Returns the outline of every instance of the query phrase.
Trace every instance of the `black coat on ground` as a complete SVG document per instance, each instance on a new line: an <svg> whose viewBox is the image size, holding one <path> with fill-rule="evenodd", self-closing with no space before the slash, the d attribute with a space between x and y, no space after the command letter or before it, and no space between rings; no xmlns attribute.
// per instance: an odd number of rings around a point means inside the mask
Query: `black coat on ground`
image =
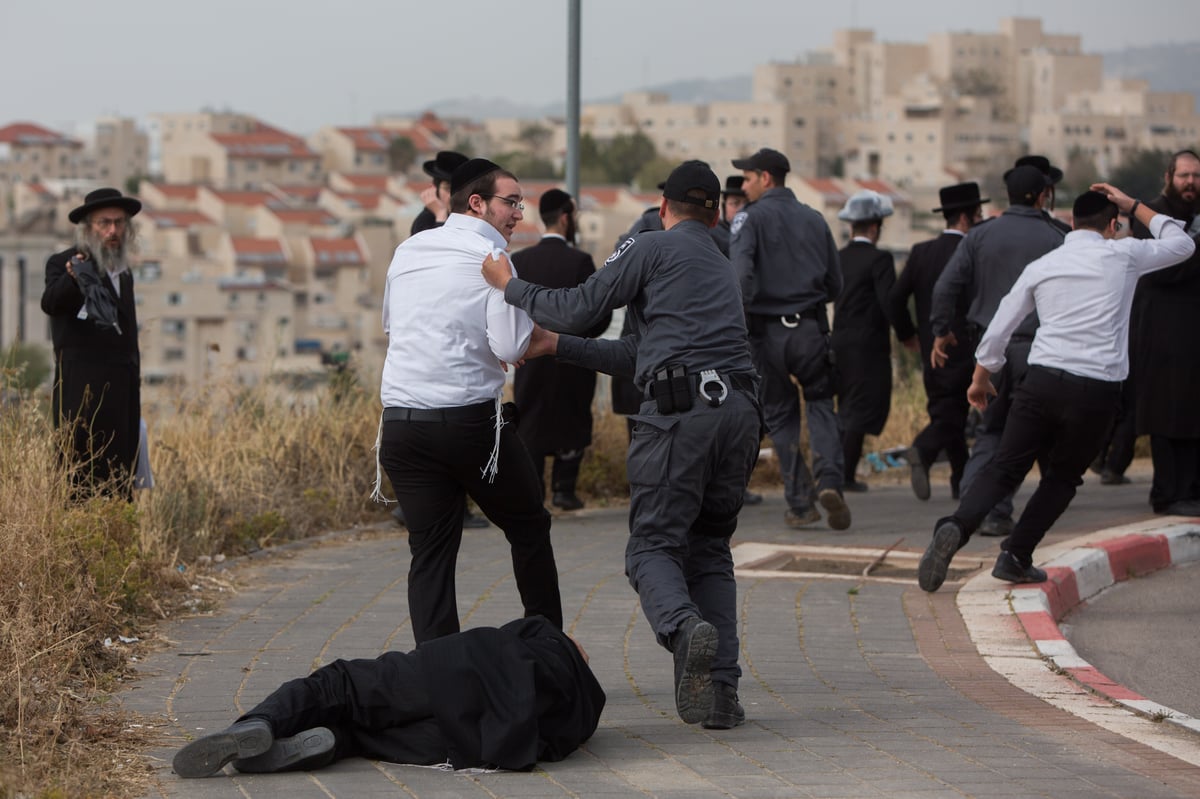
<svg viewBox="0 0 1200 799"><path fill-rule="evenodd" d="M101 276L101 284L116 306L120 332L89 319L77 318L86 301L81 288L65 269L68 261L80 251L74 248L52 255L47 261L44 290L40 307L50 318L55 364L52 412L56 426L82 420L74 435L74 450L78 462L87 464L80 481L98 485L113 476L128 477L134 469L139 441L140 402L140 361L133 277L128 271L121 273L119 298L107 276Z"/></svg>
<svg viewBox="0 0 1200 799"><path fill-rule="evenodd" d="M534 457L584 448L590 444L592 435L592 404L596 381L595 372L558 361L551 356L530 360L516 371L514 378L514 397L520 413L519 436ZM569 246L562 238L546 237L539 244L514 254L512 260L517 273L522 279L552 288L572 288L582 283L595 272L594 262L588 253ZM611 321L611 313L589 331L559 331L594 337L603 333Z"/></svg>
<svg viewBox="0 0 1200 799"><path fill-rule="evenodd" d="M844 285L835 303L832 341L838 376L838 419L845 430L877 435L882 431L889 413L892 380L891 367L891 344L888 296L896 280L894 260L891 254L866 242L854 241L839 252ZM907 327L897 332L905 339L916 333L906 317L901 323Z"/></svg>

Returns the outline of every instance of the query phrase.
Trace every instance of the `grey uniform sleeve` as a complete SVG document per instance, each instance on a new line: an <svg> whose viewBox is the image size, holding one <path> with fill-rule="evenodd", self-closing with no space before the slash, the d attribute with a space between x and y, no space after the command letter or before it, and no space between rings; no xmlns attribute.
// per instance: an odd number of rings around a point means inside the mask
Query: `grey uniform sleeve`
<svg viewBox="0 0 1200 799"><path fill-rule="evenodd" d="M569 335L560 335L557 356L560 361L618 377L634 378L636 369L636 359L638 336L628 335L616 340L606 339L587 339Z"/></svg>
<svg viewBox="0 0 1200 799"><path fill-rule="evenodd" d="M639 248L636 238L631 240L608 259L605 268L600 269L579 286L572 288L550 289L514 277L508 284L505 291L505 301L523 309L535 322L552 331L569 333L586 331L595 327L614 309L628 304L640 292L644 273L648 266L646 247Z"/></svg>
<svg viewBox="0 0 1200 799"><path fill-rule="evenodd" d="M753 223L749 214L744 210L736 214L731 224L731 235L729 249L729 257L739 282L743 304L748 304L753 300L757 287L755 264L757 241Z"/></svg>
<svg viewBox="0 0 1200 799"><path fill-rule="evenodd" d="M968 237L957 248L936 282L932 293L930 318L932 333L937 337L944 336L949 332L955 316L955 310L959 299L972 281L974 241Z"/></svg>
<svg viewBox="0 0 1200 799"><path fill-rule="evenodd" d="M825 285L827 300L831 302L836 300L840 294L844 285L842 272L840 266L840 260L836 243L829 228L825 224L826 266Z"/></svg>

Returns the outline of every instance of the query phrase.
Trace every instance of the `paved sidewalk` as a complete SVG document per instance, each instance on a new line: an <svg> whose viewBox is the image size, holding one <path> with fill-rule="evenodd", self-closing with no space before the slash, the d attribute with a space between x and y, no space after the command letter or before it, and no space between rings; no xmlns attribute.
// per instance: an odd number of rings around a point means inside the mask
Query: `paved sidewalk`
<svg viewBox="0 0 1200 799"><path fill-rule="evenodd" d="M346 538L249 561L232 571L240 589L216 615L181 620L164 631L175 644L141 663L142 679L123 697L127 707L161 723L164 734L156 757L156 797L619 797L1056 797L1184 797L1200 795L1200 769L1059 709L1014 686L985 663L959 612L955 584L929 596L907 582L766 576L739 576L743 676L741 694L750 722L733 731L709 731L679 722L673 710L670 654L656 645L622 572L627 511L616 507L557 517L553 530L568 626L587 648L609 701L595 737L568 760L525 774L466 775L352 759L312 774L227 776L181 781L170 771L170 757L189 736L222 728L279 684L339 657L372 657L385 649L410 649L404 581L409 556L403 531L367 540ZM790 531L781 524L783 505L777 494L745 512L735 541L887 548L903 536L899 550L920 553L935 519L952 509L947 496L918 504L905 486L875 486L869 494L850 497L856 524L847 533ZM507 546L495 529L465 532L457 585L464 627L504 623L519 612ZM1145 485L1107 489L1086 485L1049 543L1145 518ZM998 540L976 537L967 548L990 566ZM1178 730L1179 745L1200 752L1200 735Z"/></svg>

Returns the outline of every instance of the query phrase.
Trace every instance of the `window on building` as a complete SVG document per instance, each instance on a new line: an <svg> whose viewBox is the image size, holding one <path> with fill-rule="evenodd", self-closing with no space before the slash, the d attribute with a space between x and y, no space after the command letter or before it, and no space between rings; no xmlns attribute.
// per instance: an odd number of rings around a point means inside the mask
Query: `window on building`
<svg viewBox="0 0 1200 799"><path fill-rule="evenodd" d="M167 304L170 306L181 306L183 301L182 294L178 292L170 292L167 296Z"/></svg>

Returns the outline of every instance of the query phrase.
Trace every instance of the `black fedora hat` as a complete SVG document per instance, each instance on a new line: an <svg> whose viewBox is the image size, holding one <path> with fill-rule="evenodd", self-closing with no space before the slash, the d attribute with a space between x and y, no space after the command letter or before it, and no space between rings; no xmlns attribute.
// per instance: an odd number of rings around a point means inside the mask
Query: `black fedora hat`
<svg viewBox="0 0 1200 799"><path fill-rule="evenodd" d="M974 182L967 182L944 187L939 190L939 199L942 207L932 209L932 213L937 213L969 208L989 202L990 198L981 198L978 184Z"/></svg>
<svg viewBox="0 0 1200 799"><path fill-rule="evenodd" d="M126 211L131 217L137 214L142 208L142 203L135 198L122 195L118 189L112 188L101 188L88 193L84 199L84 204L69 212L68 219L73 224L77 224L97 209L108 207L118 207Z"/></svg>
<svg viewBox="0 0 1200 799"><path fill-rule="evenodd" d="M1064 175L1063 171L1056 167L1052 166L1048 158L1040 155L1028 155L1020 158L1015 162L1014 167L1025 166L1032 166L1036 168L1046 176L1050 185L1054 185L1058 183L1063 179Z"/></svg>
<svg viewBox="0 0 1200 799"><path fill-rule="evenodd" d="M454 170L470 159L466 156L454 151L441 151L436 154L435 159L423 162L423 171L437 182L449 181Z"/></svg>
<svg viewBox="0 0 1200 799"><path fill-rule="evenodd" d="M733 175L727 177L725 181L725 187L722 193L727 196L735 196L746 197L743 187L744 179L744 175Z"/></svg>

